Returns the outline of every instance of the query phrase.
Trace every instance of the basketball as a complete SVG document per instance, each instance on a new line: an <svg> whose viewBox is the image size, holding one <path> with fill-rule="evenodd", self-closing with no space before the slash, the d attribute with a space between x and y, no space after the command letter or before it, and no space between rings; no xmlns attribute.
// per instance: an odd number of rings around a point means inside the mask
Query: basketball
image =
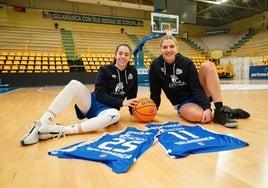
<svg viewBox="0 0 268 188"><path fill-rule="evenodd" d="M132 110L134 118L140 122L146 123L151 122L154 118L156 114L157 110L156 103L155 105L154 101L149 98L140 98L138 102Z"/></svg>

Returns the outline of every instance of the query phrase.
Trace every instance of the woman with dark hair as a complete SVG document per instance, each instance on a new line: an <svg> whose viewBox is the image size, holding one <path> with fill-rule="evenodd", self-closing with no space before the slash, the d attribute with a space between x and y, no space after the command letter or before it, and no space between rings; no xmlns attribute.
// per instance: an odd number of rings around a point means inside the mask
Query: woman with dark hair
<svg viewBox="0 0 268 188"><path fill-rule="evenodd" d="M138 85L136 68L129 63L131 58L131 49L129 45L125 44L120 44L116 49L114 63L102 66L97 75L94 92L89 92L88 88L80 82L76 80L71 80L56 97L44 113L39 120L35 121L32 127L25 136L22 137L21 142L22 145L28 145L36 143L40 140L58 137L63 135L83 133L92 131L106 127L119 121L120 117L119 109L124 106L129 107L129 110L132 115L132 108L136 103ZM78 119L82 119L87 118L87 119L79 123L67 126L55 124L56 125L49 125L53 119L69 105L73 100L75 104L75 109Z"/></svg>

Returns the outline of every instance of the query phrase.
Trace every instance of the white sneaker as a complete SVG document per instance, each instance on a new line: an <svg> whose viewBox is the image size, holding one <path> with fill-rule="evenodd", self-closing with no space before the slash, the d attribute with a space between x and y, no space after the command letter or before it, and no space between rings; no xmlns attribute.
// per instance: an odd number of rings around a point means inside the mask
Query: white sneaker
<svg viewBox="0 0 268 188"><path fill-rule="evenodd" d="M56 124L51 126L49 125L45 125L40 128L38 132L38 136L40 140L48 139L51 138L56 139L62 136L66 137L65 136L65 131L66 133L65 126L59 125L60 124Z"/></svg>
<svg viewBox="0 0 268 188"><path fill-rule="evenodd" d="M25 135L22 137L20 143L21 141L21 145L29 145L34 144L38 142L39 142L38 131L41 126L42 122L41 124L41 121L37 120L39 121L35 121L33 125L29 130L26 135Z"/></svg>

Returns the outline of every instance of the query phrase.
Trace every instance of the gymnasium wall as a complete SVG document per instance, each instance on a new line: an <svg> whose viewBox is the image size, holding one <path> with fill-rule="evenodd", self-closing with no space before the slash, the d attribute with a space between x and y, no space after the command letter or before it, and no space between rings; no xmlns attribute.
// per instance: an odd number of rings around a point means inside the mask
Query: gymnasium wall
<svg viewBox="0 0 268 188"><path fill-rule="evenodd" d="M145 11L141 11L132 9L118 8L114 7L93 5L94 4L76 3L68 2L60 0L48 0L44 1L40 0L36 0L28 1L29 0L14 1L10 0L12 1L8 1L8 5L2 4L3 8L0 10L0 14L2 19L0 24L6 24L14 26L42 27L46 27L54 28L54 24L57 22L59 24L59 28L71 29L76 30L80 30L106 32L121 32L121 28L124 28L124 31L131 34L149 34L150 30L150 13ZM122 26L116 25L109 25L85 23L71 22L50 20L42 18L42 10L47 11L55 11L59 12L79 14L96 16L100 16L112 18L121 18L134 19L143 21L143 27ZM27 9L25 13L13 11L13 5L24 7Z"/></svg>
<svg viewBox="0 0 268 188"><path fill-rule="evenodd" d="M18 26L54 28L54 24L58 22L59 28L102 32L114 32L116 33L121 32L121 28L124 28L124 32L131 34L144 35L150 34L150 16L151 12L143 10L131 9L117 7L103 6L92 4L68 2L61 0L19 0L21 1L13 0L0 0L0 2L5 3L0 10L0 24L5 24L13 26ZM180 24L180 34L187 32L189 37L200 37L205 36L205 31L210 30L225 29L230 28L230 34L234 34L245 33L251 28L255 30L265 29L267 24L267 10L266 12L225 25L218 27L212 27L189 24ZM103 16L113 18L124 18L142 20L143 22L143 27L124 26L112 25L94 24L51 20L42 18L42 10L47 11L55 11L69 13L90 15L97 16ZM13 10L13 6L25 7L26 13L16 12Z"/></svg>
<svg viewBox="0 0 268 188"><path fill-rule="evenodd" d="M212 30L230 29L229 33L227 34L235 34L235 35L243 33L247 33L251 29L256 30L254 31L264 30L268 29L268 11L266 11L261 13L250 17L239 20L232 23L217 27L211 27L203 26L188 24L180 24L181 31L186 32L188 32L188 36L193 37L201 37L205 36L205 31Z"/></svg>
<svg viewBox="0 0 268 188"><path fill-rule="evenodd" d="M150 30L150 21L148 20L143 21L143 25L144 26L140 27L117 25L96 24L92 23L73 22L67 21L54 20L47 18L43 18L42 13L43 9L38 9L26 8L26 12L15 12L12 6L1 5L4 7L0 11L1 18L0 19L0 25L15 26L30 27L45 28L54 29L57 22L59 28L63 28L69 30L79 30L91 32L99 32L116 33L120 33L122 28L124 28L124 32L131 34L138 34L145 35L149 34ZM66 11L61 13L67 13Z"/></svg>
<svg viewBox="0 0 268 188"><path fill-rule="evenodd" d="M259 30L263 30L267 29L268 23L267 24L268 16L268 11L266 11L261 13L250 17L242 19L232 23L218 27L221 29L230 28L230 32L231 34L235 34L244 33L245 31L249 31L249 28L253 28L252 29L257 31Z"/></svg>
<svg viewBox="0 0 268 188"><path fill-rule="evenodd" d="M124 8L107 6L94 4L69 2L62 0L0 0L0 3L5 4L9 6L18 6L27 8L31 8L49 10L53 10L71 12L76 13L89 14L106 16L113 17L138 18L136 19L150 19L150 12L142 10Z"/></svg>

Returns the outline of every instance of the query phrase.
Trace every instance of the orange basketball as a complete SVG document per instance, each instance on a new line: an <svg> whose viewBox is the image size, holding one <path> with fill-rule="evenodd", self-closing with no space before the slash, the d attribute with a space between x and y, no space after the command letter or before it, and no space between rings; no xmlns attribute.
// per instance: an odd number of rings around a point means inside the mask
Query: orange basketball
<svg viewBox="0 0 268 188"><path fill-rule="evenodd" d="M157 112L157 108L155 103L154 102L154 101L149 98L140 98L139 101L136 106L132 109L133 115L139 122L145 122L143 123L151 122L154 118Z"/></svg>

